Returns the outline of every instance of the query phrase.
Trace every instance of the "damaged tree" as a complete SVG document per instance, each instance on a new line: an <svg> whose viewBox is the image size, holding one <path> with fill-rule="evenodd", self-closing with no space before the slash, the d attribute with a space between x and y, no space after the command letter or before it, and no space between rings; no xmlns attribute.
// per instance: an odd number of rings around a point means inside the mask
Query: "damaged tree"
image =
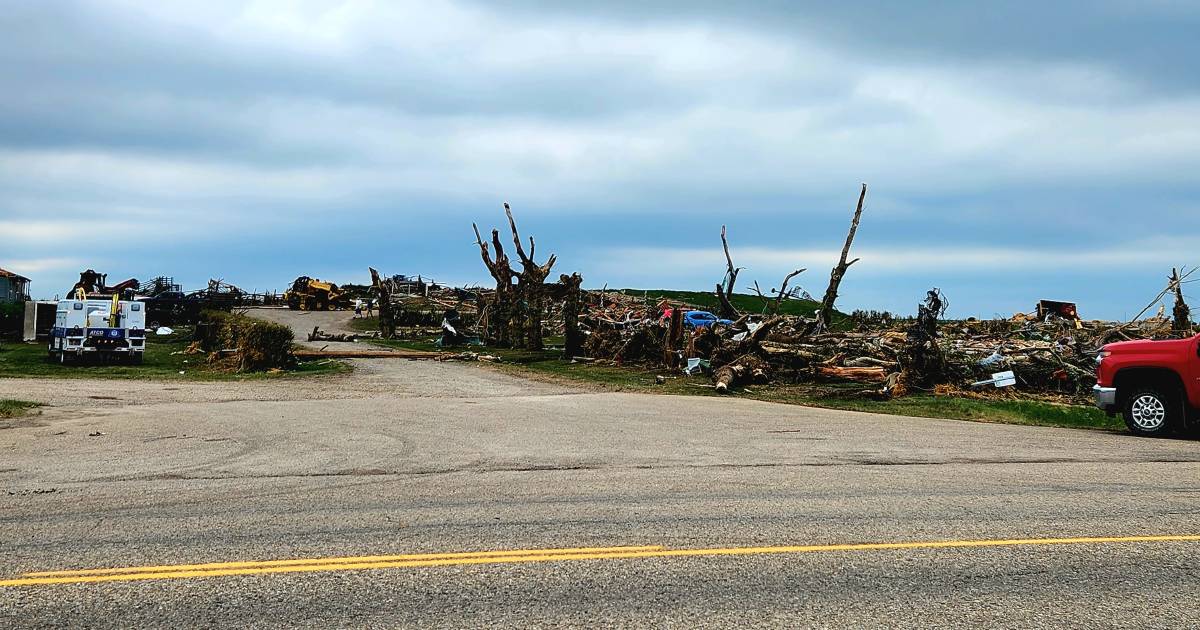
<svg viewBox="0 0 1200 630"><path fill-rule="evenodd" d="M584 335L579 326L579 317L581 309L582 297L581 285L582 277L577 272L570 275L560 274L560 282L564 290L563 311L562 315L564 332L564 358L569 360L583 354L583 347Z"/></svg>
<svg viewBox="0 0 1200 630"><path fill-rule="evenodd" d="M1192 331L1192 326L1190 316L1190 308L1186 303L1182 291L1182 281L1178 269L1173 268L1169 286L1171 287L1174 293L1174 304L1172 312L1173 316L1172 321L1172 328L1173 332L1185 335L1190 335Z"/></svg>
<svg viewBox="0 0 1200 630"><path fill-rule="evenodd" d="M376 269L369 267L372 283L372 287L378 298L379 315L378 320L381 336L386 339L394 338L396 330L396 326L390 291L381 278Z"/></svg>
<svg viewBox="0 0 1200 630"><path fill-rule="evenodd" d="M772 299L760 291L756 280L754 284L754 290L757 295L764 300L764 312L773 315L777 315L784 299L792 296L791 294L796 291L799 287L789 291L788 286L789 282L796 276L806 271L806 268L801 268L787 274L782 281L781 286L778 290L772 289L775 295Z"/></svg>
<svg viewBox="0 0 1200 630"><path fill-rule="evenodd" d="M494 259L488 245L482 239L477 226L474 222L472 226L477 238L476 243L479 247L482 260L496 283L496 288L489 306L486 335L497 346L508 347L513 344L511 332L514 327L512 322L514 310L514 291L512 280L515 274L500 242L498 230L492 229L492 244L494 248Z"/></svg>
<svg viewBox="0 0 1200 630"><path fill-rule="evenodd" d="M529 237L530 249L528 255L524 251L514 218L509 205L506 201L504 207L509 223L517 253L521 262L522 270L518 275L518 294L523 305L523 313L525 337L525 347L530 350L540 350L544 349L542 323L544 308L544 282L556 260L556 256L552 253L544 265L538 265L534 260L536 246L533 237Z"/></svg>
<svg viewBox="0 0 1200 630"><path fill-rule="evenodd" d="M829 284L823 298L817 324L817 331L827 330L831 324L836 300L842 279L849 267L861 259L847 260L861 218L867 187L864 182L861 189L860 195L850 228L844 244L838 264L832 269Z"/></svg>
<svg viewBox="0 0 1200 630"><path fill-rule="evenodd" d="M926 300L918 307L917 318L907 332L907 339L903 350L898 357L901 368L899 382L893 394L900 397L909 387L929 388L944 380L946 369L946 362L938 342L938 324L948 305L939 289L935 288L927 292Z"/></svg>
<svg viewBox="0 0 1200 630"><path fill-rule="evenodd" d="M679 367L679 356L678 351L681 349L684 331L683 326L683 312L682 308L673 308L670 317L666 336L664 337L663 352L663 364L671 369Z"/></svg>
<svg viewBox="0 0 1200 630"><path fill-rule="evenodd" d="M720 307L720 317L728 319L736 319L739 315L736 308L732 305L731 298L735 289L737 277L741 269L734 266L730 253L726 233L726 225L721 227L721 239L725 256L727 261L727 270L723 282L716 285L716 294Z"/></svg>

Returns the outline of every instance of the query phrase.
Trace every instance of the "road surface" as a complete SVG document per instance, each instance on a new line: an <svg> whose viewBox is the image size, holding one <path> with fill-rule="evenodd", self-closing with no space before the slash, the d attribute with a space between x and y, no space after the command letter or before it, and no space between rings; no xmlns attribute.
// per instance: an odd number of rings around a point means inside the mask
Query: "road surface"
<svg viewBox="0 0 1200 630"><path fill-rule="evenodd" d="M213 383L0 379L0 398L34 399L51 404L40 416L0 423L0 626L464 627L597 626L1004 627L1175 627L1196 625L1200 608L1200 442L1141 439L1122 434L907 418L803 408L742 400L595 392L530 382L472 365L381 359L357 361L354 374L307 379Z"/></svg>

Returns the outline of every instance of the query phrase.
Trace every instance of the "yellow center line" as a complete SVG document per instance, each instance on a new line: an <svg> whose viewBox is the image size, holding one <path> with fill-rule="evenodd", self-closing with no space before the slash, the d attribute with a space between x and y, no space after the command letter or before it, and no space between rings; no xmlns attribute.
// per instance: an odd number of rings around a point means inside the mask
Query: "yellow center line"
<svg viewBox="0 0 1200 630"><path fill-rule="evenodd" d="M266 568L305 565L367 564L402 561L428 561L446 559L467 559L515 556L581 554L638 551L661 550L662 546L621 546L616 547L574 548L441 553L338 557L251 561L220 562L193 564L146 566L55 571L23 573L24 577L57 577L189 571L201 571L231 569Z"/></svg>
<svg viewBox="0 0 1200 630"><path fill-rule="evenodd" d="M1129 543L1200 542L1200 535L1163 535L1155 536L1050 538L906 542L789 546L676 549L657 547L620 547L469 552L446 554L417 554L401 556L367 556L355 558L314 559L151 567L133 567L125 569L98 569L93 572L54 572L30 574L26 577L0 581L0 587L77 583L89 583L288 573L447 566L614 559L722 556L742 556L828 552L1064 545Z"/></svg>

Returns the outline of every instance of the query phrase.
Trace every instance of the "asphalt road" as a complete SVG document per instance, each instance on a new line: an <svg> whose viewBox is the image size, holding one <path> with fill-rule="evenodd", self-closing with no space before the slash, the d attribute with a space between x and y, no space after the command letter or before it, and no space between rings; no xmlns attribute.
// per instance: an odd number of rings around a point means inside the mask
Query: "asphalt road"
<svg viewBox="0 0 1200 630"><path fill-rule="evenodd" d="M282 627L644 626L961 627L1185 627L1200 621L1200 442L1140 439L1120 434L905 418L809 409L740 400L600 393L524 381L472 365L364 359L352 375L272 382L202 383L0 380L0 397L40 400L52 404L40 417L0 423L0 627L92 626ZM92 569L120 571L26 575Z"/></svg>

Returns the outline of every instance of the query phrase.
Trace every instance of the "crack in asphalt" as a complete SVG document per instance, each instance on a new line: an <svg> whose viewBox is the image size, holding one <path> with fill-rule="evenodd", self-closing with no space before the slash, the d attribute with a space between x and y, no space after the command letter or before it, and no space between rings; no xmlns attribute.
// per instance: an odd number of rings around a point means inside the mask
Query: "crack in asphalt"
<svg viewBox="0 0 1200 630"><path fill-rule="evenodd" d="M592 470L613 470L732 469L847 467L864 467L953 466L957 465L978 466L1057 464L1095 464L1099 463L1154 464L1198 464L1200 459L1152 459L1135 461L1098 459L1041 458L1020 459L956 459L941 461L907 461L851 460L824 462L780 463L775 462L649 465L617 465L587 464L457 467L404 470L391 470L374 468L310 472L263 474L215 474L189 475L177 473L165 473L120 477L97 478L84 480L78 483L107 483L184 480L280 479L293 478L350 477L385 476L412 477L466 473L481 474L519 472L562 472Z"/></svg>

